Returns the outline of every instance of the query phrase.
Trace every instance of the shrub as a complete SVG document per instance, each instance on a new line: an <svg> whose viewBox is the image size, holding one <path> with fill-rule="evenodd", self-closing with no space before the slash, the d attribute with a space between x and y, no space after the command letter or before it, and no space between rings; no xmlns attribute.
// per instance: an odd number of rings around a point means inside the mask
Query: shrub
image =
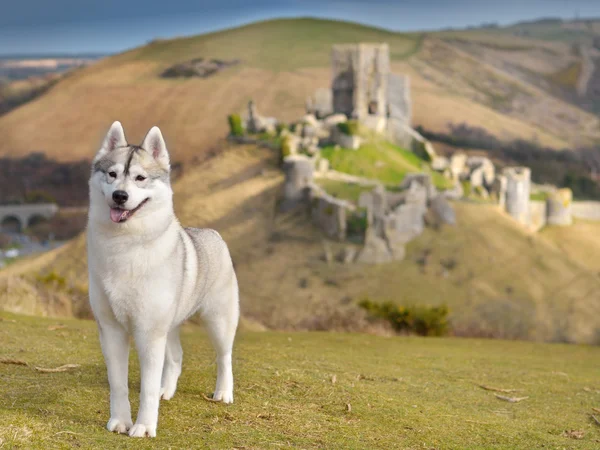
<svg viewBox="0 0 600 450"><path fill-rule="evenodd" d="M58 288L65 288L66 284L66 278L58 274L54 271L51 271L44 275L41 274L36 277L37 281L47 286L50 285L54 286Z"/></svg>
<svg viewBox="0 0 600 450"><path fill-rule="evenodd" d="M548 197L548 194L545 192L538 192L530 194L530 200L533 201L546 201Z"/></svg>
<svg viewBox="0 0 600 450"><path fill-rule="evenodd" d="M351 121L348 121L337 124L338 129L343 133L347 135L353 136L359 134L359 126L358 121L354 120L349 120Z"/></svg>
<svg viewBox="0 0 600 450"><path fill-rule="evenodd" d="M283 123L277 123L276 128L276 134L279 136L282 132L283 130L287 130L289 129L287 125Z"/></svg>
<svg viewBox="0 0 600 450"><path fill-rule="evenodd" d="M364 237L368 224L366 210L352 212L347 219L347 232L348 236L365 238Z"/></svg>
<svg viewBox="0 0 600 450"><path fill-rule="evenodd" d="M388 320L397 332L410 333L414 333L423 336L442 336L447 335L449 330L448 319L448 308L444 305L435 307L425 306L399 306L390 301L382 302L374 302L368 299L360 301L359 306L366 310L370 315Z"/></svg>
<svg viewBox="0 0 600 450"><path fill-rule="evenodd" d="M36 203L57 203L56 199L51 195L43 191L36 190L32 191L26 193L24 197L24 202L29 204Z"/></svg>
<svg viewBox="0 0 600 450"><path fill-rule="evenodd" d="M426 146L425 142L417 141L419 140L414 139L412 145L412 149L414 154L418 156L421 159L427 162L431 162L431 158L425 147Z"/></svg>
<svg viewBox="0 0 600 450"><path fill-rule="evenodd" d="M462 180L461 183L463 191L463 196L466 197L470 196L472 192L472 189L470 181L466 180Z"/></svg>
<svg viewBox="0 0 600 450"><path fill-rule="evenodd" d="M228 118L230 129L230 135L233 136L242 136L244 135L244 131L242 123L242 120L239 114L233 114L228 116Z"/></svg>
<svg viewBox="0 0 600 450"><path fill-rule="evenodd" d="M291 146L289 141L289 137L286 136L281 139L279 155L279 161L280 165L281 165L286 157L291 155Z"/></svg>

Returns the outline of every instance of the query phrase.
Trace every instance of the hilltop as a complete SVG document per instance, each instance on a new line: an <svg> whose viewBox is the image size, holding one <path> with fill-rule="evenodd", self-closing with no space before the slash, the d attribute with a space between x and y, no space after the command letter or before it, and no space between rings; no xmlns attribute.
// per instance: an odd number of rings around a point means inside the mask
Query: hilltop
<svg viewBox="0 0 600 450"><path fill-rule="evenodd" d="M42 319L0 313L0 359L8 358L47 368L76 363L80 366L63 373L39 373L27 366L0 364L0 394L5 401L1 402L0 447L49 448L77 447L88 448L149 448L168 446L172 448L369 448L378 449L467 448L528 449L536 447L587 449L598 448L600 430L590 417L598 403L597 377L600 349L594 347L555 345L467 339L446 339L403 337L386 338L366 335L319 333L239 332L232 361L236 378L235 404L228 406L204 400L214 386L215 367L213 351L203 330L184 328L182 338L184 353L183 372L174 399L161 402L157 439L140 441L105 431L108 414L108 387L95 325L92 321ZM138 407L139 369L134 351L130 359L130 396L134 413ZM496 397L523 399L514 404Z"/></svg>
<svg viewBox="0 0 600 450"><path fill-rule="evenodd" d="M485 41L480 30L459 34L471 46L467 50L456 33L402 34L356 24L313 19L287 19L261 22L242 27L199 36L169 40L159 40L72 72L40 97L0 117L0 132L5 137L0 144L0 155L16 156L39 150L62 161L90 158L108 125L117 118L123 122L132 142L139 141L150 126L157 125L164 131L181 161L188 162L198 159L217 146L227 130L222 118L233 111L241 111L251 97L265 113L275 113L285 121L301 115L305 100L316 88L330 86L329 56L332 44L342 42L389 42L393 71L411 76L414 125L421 125L427 130L446 132L450 123L463 123L482 128L503 139L533 139L545 146L560 148L588 144L598 138L598 117L538 87L539 76L528 79L492 64L498 54L503 55L501 60L523 61L540 56L545 73L558 73L570 63L567 45L505 35L500 43L491 44L489 32ZM240 59L241 63L206 79L166 79L159 76L171 65L200 57L229 60ZM481 58L478 53L482 49L492 57ZM543 52L547 50L553 56L551 64Z"/></svg>

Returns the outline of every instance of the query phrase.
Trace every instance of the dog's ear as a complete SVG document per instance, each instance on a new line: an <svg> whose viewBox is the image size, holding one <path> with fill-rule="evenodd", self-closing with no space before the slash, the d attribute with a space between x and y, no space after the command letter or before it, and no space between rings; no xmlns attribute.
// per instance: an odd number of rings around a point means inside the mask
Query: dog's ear
<svg viewBox="0 0 600 450"><path fill-rule="evenodd" d="M169 160L169 156L164 139L160 130L158 127L154 126L149 131L144 139L141 147L148 151L159 163L165 167L168 167L170 162Z"/></svg>
<svg viewBox="0 0 600 450"><path fill-rule="evenodd" d="M124 147L128 145L125 136L123 128L119 121L115 121L111 126L105 138L100 151L103 153L108 153L120 147Z"/></svg>

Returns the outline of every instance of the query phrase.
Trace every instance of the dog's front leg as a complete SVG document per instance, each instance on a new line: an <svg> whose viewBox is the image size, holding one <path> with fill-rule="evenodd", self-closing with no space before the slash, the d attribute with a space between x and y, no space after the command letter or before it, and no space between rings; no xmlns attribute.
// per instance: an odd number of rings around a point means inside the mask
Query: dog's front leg
<svg viewBox="0 0 600 450"><path fill-rule="evenodd" d="M98 321L101 345L106 364L110 389L110 418L107 424L107 429L112 432L125 433L132 427L131 412L128 396L128 370L129 338L125 329L115 321L111 320Z"/></svg>
<svg viewBox="0 0 600 450"><path fill-rule="evenodd" d="M129 436L136 437L143 437L147 435L155 438L157 425L162 374L165 355L167 336L166 332L158 334L151 332L140 331L135 333L135 340L140 362L141 383L140 398L140 407L136 422L129 432Z"/></svg>

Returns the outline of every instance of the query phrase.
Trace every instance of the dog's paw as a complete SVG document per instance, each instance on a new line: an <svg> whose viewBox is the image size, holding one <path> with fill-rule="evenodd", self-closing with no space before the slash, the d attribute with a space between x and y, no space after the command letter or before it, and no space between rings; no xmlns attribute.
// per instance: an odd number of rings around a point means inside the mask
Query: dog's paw
<svg viewBox="0 0 600 450"><path fill-rule="evenodd" d="M107 424L107 428L110 432L114 432L122 434L126 434L128 430L130 430L133 425L132 420L122 420L115 418L110 418Z"/></svg>
<svg viewBox="0 0 600 450"><path fill-rule="evenodd" d="M214 400L221 401L224 403L229 404L233 403L233 391L229 390L231 391L218 391L214 392L213 397Z"/></svg>
<svg viewBox="0 0 600 450"><path fill-rule="evenodd" d="M177 384L175 382L162 387L161 388L160 393L160 397L164 400L170 400L174 395L176 391Z"/></svg>
<svg viewBox="0 0 600 450"><path fill-rule="evenodd" d="M156 437L156 427L152 427L142 424L136 423L129 431L129 437Z"/></svg>

